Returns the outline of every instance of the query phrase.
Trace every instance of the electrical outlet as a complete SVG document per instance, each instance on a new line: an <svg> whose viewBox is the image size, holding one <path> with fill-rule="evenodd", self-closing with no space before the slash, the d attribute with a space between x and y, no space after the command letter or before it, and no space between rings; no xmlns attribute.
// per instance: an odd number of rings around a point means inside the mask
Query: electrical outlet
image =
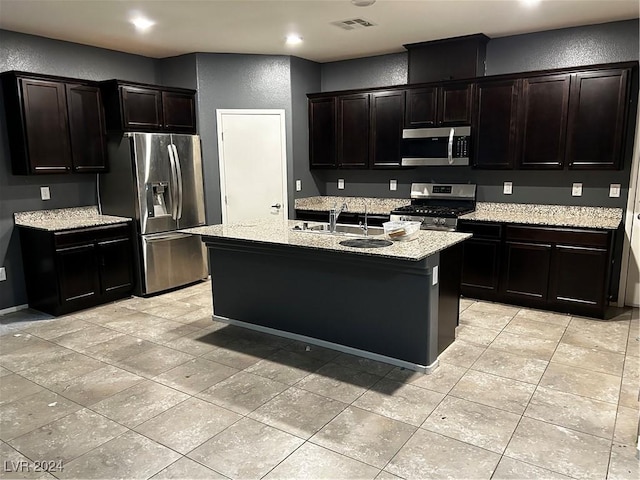
<svg viewBox="0 0 640 480"><path fill-rule="evenodd" d="M301 184L301 180L296 180L296 184L295 185L296 191L298 191L298 192L302 190Z"/></svg>
<svg viewBox="0 0 640 480"><path fill-rule="evenodd" d="M7 279L6 275L6 271L5 267L0 267L0 281L4 281Z"/></svg>
<svg viewBox="0 0 640 480"><path fill-rule="evenodd" d="M582 196L582 183L573 183L572 188L572 196Z"/></svg>
<svg viewBox="0 0 640 480"><path fill-rule="evenodd" d="M511 195L512 193L512 182L504 182L503 187L503 194L507 195Z"/></svg>
<svg viewBox="0 0 640 480"><path fill-rule="evenodd" d="M390 180L389 187L391 191L396 191L397 189L397 180L392 180L394 179Z"/></svg>
<svg viewBox="0 0 640 480"><path fill-rule="evenodd" d="M48 186L44 186L46 187L40 187L41 197L42 200L49 200L50 198L50 190Z"/></svg>
<svg viewBox="0 0 640 480"><path fill-rule="evenodd" d="M339 190L343 190L345 188L344 179L338 179L337 183L337 187Z"/></svg>
<svg viewBox="0 0 640 480"><path fill-rule="evenodd" d="M619 184L610 184L609 197L614 198L619 198L620 196L621 185Z"/></svg>

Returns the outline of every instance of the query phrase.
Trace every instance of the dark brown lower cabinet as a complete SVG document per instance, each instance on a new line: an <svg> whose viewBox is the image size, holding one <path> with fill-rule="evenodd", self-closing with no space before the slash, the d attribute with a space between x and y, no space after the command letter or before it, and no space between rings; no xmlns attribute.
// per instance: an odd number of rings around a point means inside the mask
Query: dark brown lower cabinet
<svg viewBox="0 0 640 480"><path fill-rule="evenodd" d="M59 291L60 303L69 306L76 304L82 305L85 302L100 295L100 290L98 273L96 263L96 248L95 244L82 245L58 249L55 252L55 264L58 275Z"/></svg>
<svg viewBox="0 0 640 480"><path fill-rule="evenodd" d="M481 299L493 299L497 294L498 289L501 247L501 225L497 224L466 222L459 222L459 230L473 234L472 238L464 242L464 251L461 286L465 295Z"/></svg>
<svg viewBox="0 0 640 480"><path fill-rule="evenodd" d="M474 237L465 242L461 290L464 296L568 313L603 318L607 307L614 231L573 228L563 228L462 221L459 230L473 233Z"/></svg>
<svg viewBox="0 0 640 480"><path fill-rule="evenodd" d="M527 302L547 302L547 297L551 251L552 245L506 241L504 248L504 269L502 275L502 294L507 298L516 299Z"/></svg>
<svg viewBox="0 0 640 480"><path fill-rule="evenodd" d="M574 305L584 308L602 309L606 304L606 290L609 278L609 254L606 248L600 248L563 245L555 245L552 262L553 268L550 278L549 300L558 305L564 305L570 307Z"/></svg>
<svg viewBox="0 0 640 480"><path fill-rule="evenodd" d="M60 315L108 302L130 295L134 285L132 263L131 225L113 225L54 232L24 227L20 227L20 236L29 306L38 310L55 315Z"/></svg>

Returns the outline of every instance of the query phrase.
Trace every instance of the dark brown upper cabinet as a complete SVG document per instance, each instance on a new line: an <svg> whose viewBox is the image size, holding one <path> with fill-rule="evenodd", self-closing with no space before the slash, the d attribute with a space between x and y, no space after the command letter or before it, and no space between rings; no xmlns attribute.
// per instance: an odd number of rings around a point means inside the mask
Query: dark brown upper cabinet
<svg viewBox="0 0 640 480"><path fill-rule="evenodd" d="M376 92L371 94L370 130L370 156L371 166L375 168L396 167L401 166L401 155L400 148L404 118L405 100L405 91L390 91L388 92Z"/></svg>
<svg viewBox="0 0 640 480"><path fill-rule="evenodd" d="M163 126L165 130L170 130L176 132L195 133L196 118L195 105L195 98L193 94L166 91L162 91L163 120Z"/></svg>
<svg viewBox="0 0 640 480"><path fill-rule="evenodd" d="M569 101L570 75L546 75L522 79L522 93L519 109L520 118L518 124L519 142L519 151L518 164L519 168L542 169L562 169L564 165L567 120Z"/></svg>
<svg viewBox="0 0 640 480"><path fill-rule="evenodd" d="M414 88L408 89L406 94L405 125L407 128L416 127L423 127L425 128L437 126L437 109L438 87L434 87Z"/></svg>
<svg viewBox="0 0 640 480"><path fill-rule="evenodd" d="M405 126L410 129L419 127L426 128L440 126L467 125L471 123L473 84L469 83L453 83L440 86L409 88L406 94L406 105Z"/></svg>
<svg viewBox="0 0 640 480"><path fill-rule="evenodd" d="M138 131L145 132L187 133L196 134L195 95L195 90L180 89L112 80L101 82L105 107L107 131L112 132Z"/></svg>
<svg viewBox="0 0 640 480"><path fill-rule="evenodd" d="M397 114L403 107L398 103L404 94L403 128L428 128L472 124L471 160L474 167L480 169L532 169L549 170L622 168L625 155L630 156L635 115L637 88L637 62L620 63L520 73L410 85L404 85L338 92L309 94L310 164L312 168L365 168L402 167L395 164L395 147L401 142L402 132L397 123Z"/></svg>
<svg viewBox="0 0 640 480"><path fill-rule="evenodd" d="M6 72L1 75L12 162L12 173L17 174L47 174L77 172L101 172L107 170L105 134L101 96L99 88L91 82L68 78L47 76L22 72Z"/></svg>
<svg viewBox="0 0 640 480"><path fill-rule="evenodd" d="M74 172L101 172L106 171L107 159L104 118L100 90L97 86L87 85L73 85L67 84L66 89L70 137L72 149L72 161Z"/></svg>
<svg viewBox="0 0 640 480"><path fill-rule="evenodd" d="M567 138L566 159L570 169L615 169L622 167L623 143L627 113L627 94L629 75L629 69L613 69L588 72L579 72L572 75Z"/></svg>
<svg viewBox="0 0 640 480"><path fill-rule="evenodd" d="M473 89L474 85L469 83L455 84L443 85L440 89L438 108L438 123L440 126L463 125L468 125L471 123L472 111Z"/></svg>
<svg viewBox="0 0 640 480"><path fill-rule="evenodd" d="M336 97L319 98L309 99L308 105L309 123L309 142L310 168L337 168L336 143Z"/></svg>
<svg viewBox="0 0 640 480"><path fill-rule="evenodd" d="M486 168L505 169L512 168L516 149L516 132L519 79L511 80L496 80L482 81L477 84L477 97L473 127L473 140L474 166L480 168Z"/></svg>
<svg viewBox="0 0 640 480"><path fill-rule="evenodd" d="M367 168L369 164L369 93L337 96L337 154L338 166L344 168Z"/></svg>
<svg viewBox="0 0 640 480"><path fill-rule="evenodd" d="M132 130L159 131L163 128L162 105L162 96L161 91L143 88L123 86L121 89L123 126L126 131Z"/></svg>

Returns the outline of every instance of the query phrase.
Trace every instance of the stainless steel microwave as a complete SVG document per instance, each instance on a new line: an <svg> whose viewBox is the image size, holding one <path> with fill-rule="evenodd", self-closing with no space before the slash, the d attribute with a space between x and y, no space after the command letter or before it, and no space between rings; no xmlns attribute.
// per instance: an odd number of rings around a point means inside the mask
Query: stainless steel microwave
<svg viewBox="0 0 640 480"><path fill-rule="evenodd" d="M414 129L404 129L401 144L401 166L445 166L449 165L462 166L469 165L469 151L471 127L466 125L459 127L422 128Z"/></svg>

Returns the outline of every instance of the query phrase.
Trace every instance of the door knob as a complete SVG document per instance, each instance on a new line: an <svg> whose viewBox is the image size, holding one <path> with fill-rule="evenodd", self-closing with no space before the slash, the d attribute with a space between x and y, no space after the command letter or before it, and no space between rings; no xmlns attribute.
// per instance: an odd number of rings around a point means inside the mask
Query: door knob
<svg viewBox="0 0 640 480"><path fill-rule="evenodd" d="M281 204L279 203L277 203L273 205L270 207L279 209L281 208Z"/></svg>

